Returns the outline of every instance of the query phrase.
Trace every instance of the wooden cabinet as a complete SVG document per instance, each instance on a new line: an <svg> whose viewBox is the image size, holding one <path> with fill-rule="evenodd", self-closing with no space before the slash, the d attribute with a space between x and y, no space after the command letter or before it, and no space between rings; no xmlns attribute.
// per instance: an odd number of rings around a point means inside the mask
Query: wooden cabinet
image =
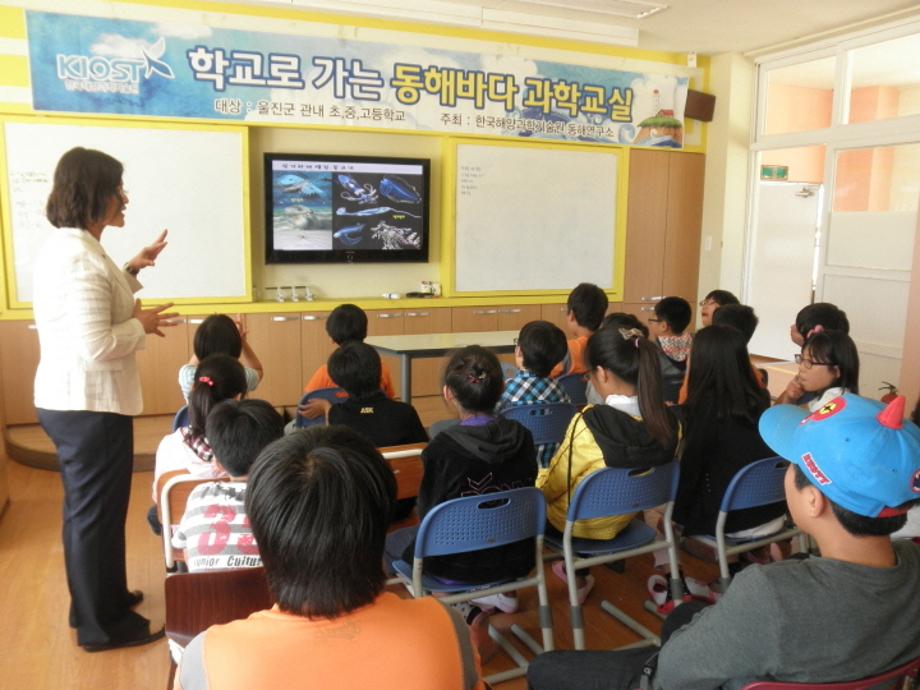
<svg viewBox="0 0 920 690"><path fill-rule="evenodd" d="M519 330L528 322L541 319L541 305L511 305L498 307L498 330Z"/></svg>
<svg viewBox="0 0 920 690"><path fill-rule="evenodd" d="M654 303L639 303L623 303L618 310L626 313L630 313L636 316L648 327L648 318L654 315Z"/></svg>
<svg viewBox="0 0 920 690"><path fill-rule="evenodd" d="M665 296L678 295L694 304L697 291L705 159L704 155L635 149L630 152L630 161L624 303L655 303Z"/></svg>
<svg viewBox="0 0 920 690"><path fill-rule="evenodd" d="M136 360L141 383L144 407L143 413L148 415L173 414L185 404L178 382L179 368L188 362L190 355L188 318L176 319L176 326L161 329L165 336L148 335L145 342L145 348L136 352Z"/></svg>
<svg viewBox="0 0 920 690"><path fill-rule="evenodd" d="M412 375L411 384L413 400L425 396L440 396L443 373L443 369L447 361L446 357L420 359L412 362ZM406 334L448 333L452 330L451 308L434 308L432 309L411 309L405 311L404 325Z"/></svg>
<svg viewBox="0 0 920 690"><path fill-rule="evenodd" d="M6 425L37 423L37 413L33 403L34 395L34 379L40 356L40 351L37 331L32 321L9 321L0 323L0 367L2 367L3 403Z"/></svg>
<svg viewBox="0 0 920 690"><path fill-rule="evenodd" d="M568 337L567 324L567 307L566 303L558 304L545 304L541 306L541 319L553 323L562 329Z"/></svg>
<svg viewBox="0 0 920 690"><path fill-rule="evenodd" d="M333 352L336 346L329 336L325 329L328 312L310 312L300 314L301 382L301 392L316 370L327 363L329 355Z"/></svg>
<svg viewBox="0 0 920 690"><path fill-rule="evenodd" d="M492 332L499 329L498 307L452 307L452 332Z"/></svg>
<svg viewBox="0 0 920 690"><path fill-rule="evenodd" d="M267 400L276 406L292 406L299 402L303 385L301 335L301 314L252 314L246 316L246 324L249 342L263 364L264 376L256 392L256 397Z"/></svg>
<svg viewBox="0 0 920 690"><path fill-rule="evenodd" d="M368 324L368 336L402 335L405 331L405 324L406 318L403 310L396 309L392 310L367 310ZM390 371L395 393L397 398L403 398L400 376L400 361L398 357L390 356L382 356L381 361Z"/></svg>

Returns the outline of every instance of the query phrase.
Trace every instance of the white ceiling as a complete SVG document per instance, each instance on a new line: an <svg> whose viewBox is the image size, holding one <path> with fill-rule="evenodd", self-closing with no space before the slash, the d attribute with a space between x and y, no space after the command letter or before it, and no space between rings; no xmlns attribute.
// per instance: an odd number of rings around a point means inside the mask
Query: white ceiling
<svg viewBox="0 0 920 690"><path fill-rule="evenodd" d="M920 13L920 4L912 0L242 0L246 4L266 4L394 19L415 19L423 22L499 29L544 36L549 35L608 43L633 44L638 30L638 47L642 49L713 54L732 51L748 52L804 38L899 11ZM634 18L663 4L666 8L641 18Z"/></svg>

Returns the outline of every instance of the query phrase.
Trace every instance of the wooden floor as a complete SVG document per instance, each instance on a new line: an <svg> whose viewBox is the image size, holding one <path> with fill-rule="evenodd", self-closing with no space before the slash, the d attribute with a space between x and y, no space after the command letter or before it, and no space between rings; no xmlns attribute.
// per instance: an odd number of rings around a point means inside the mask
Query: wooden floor
<svg viewBox="0 0 920 690"><path fill-rule="evenodd" d="M8 462L11 502L0 519L0 612L4 613L0 629L0 687L36 690L65 690L71 688L142 690L164 690L169 660L165 641L138 648L90 654L77 647L67 621L68 601L60 537L62 490L58 473ZM641 607L646 596L645 583L652 570L651 556L631 560L624 576L600 566L593 569L598 582L585 607L588 647L592 649L610 648L636 641L637 637L600 611L599 602L606 597L655 631L660 630L660 622ZM164 572L160 542L151 532L145 520L152 472L135 472L127 528L129 587L143 589L146 598L138 610L160 627L164 614L163 589ZM564 585L547 570L557 649L571 649L571 637ZM493 623L501 630L516 621L539 641L535 595L529 592L521 597L522 610L516 614L493 616ZM714 566L681 554L686 574L712 579L716 573ZM501 653L485 668L489 673L511 666ZM527 687L523 679L499 685L502 690L517 690Z"/></svg>

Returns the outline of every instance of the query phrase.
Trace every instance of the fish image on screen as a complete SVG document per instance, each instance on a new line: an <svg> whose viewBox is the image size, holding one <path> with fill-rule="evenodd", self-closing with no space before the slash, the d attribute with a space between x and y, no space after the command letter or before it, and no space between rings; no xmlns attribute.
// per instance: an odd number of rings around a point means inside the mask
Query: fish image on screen
<svg viewBox="0 0 920 690"><path fill-rule="evenodd" d="M429 161L422 159L403 159L266 154L266 259L267 263L398 261L426 261L428 252L428 209Z"/></svg>

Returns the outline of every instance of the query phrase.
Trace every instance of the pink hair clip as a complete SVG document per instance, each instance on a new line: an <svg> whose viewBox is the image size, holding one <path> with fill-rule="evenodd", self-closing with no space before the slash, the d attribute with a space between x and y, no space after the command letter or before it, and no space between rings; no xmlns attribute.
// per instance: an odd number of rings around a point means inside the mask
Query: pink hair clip
<svg viewBox="0 0 920 690"><path fill-rule="evenodd" d="M210 377L206 376L200 376L199 378L198 376L198 381L207 385L213 388L214 384L213 380Z"/></svg>

